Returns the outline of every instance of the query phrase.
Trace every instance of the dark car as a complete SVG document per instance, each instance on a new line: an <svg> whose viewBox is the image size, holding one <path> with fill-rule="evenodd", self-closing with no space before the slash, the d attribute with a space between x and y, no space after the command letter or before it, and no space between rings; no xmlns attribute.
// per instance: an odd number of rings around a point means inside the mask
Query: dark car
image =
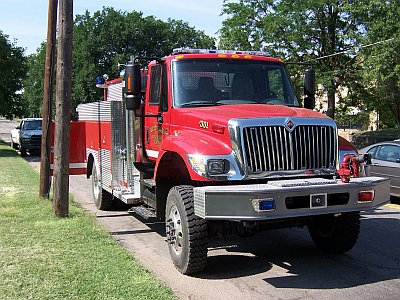
<svg viewBox="0 0 400 300"><path fill-rule="evenodd" d="M39 150L41 147L42 125L42 118L26 118L21 121L20 125L11 131L11 146L15 149L19 149L23 157L28 149L30 151L35 150Z"/></svg>
<svg viewBox="0 0 400 300"><path fill-rule="evenodd" d="M398 197L400 197L400 141L390 141L377 143L366 147L359 150L359 153L363 154L367 153L371 155L371 163L366 166L366 174L369 176L381 176L390 178L391 182L391 195Z"/></svg>

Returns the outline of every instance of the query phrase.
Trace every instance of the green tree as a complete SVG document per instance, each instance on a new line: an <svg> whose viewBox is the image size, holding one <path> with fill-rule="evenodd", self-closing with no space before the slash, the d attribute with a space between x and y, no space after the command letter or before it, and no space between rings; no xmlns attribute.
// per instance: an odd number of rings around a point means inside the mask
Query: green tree
<svg viewBox="0 0 400 300"><path fill-rule="evenodd" d="M384 1L376 0L360 0L353 8L353 12L364 26L366 34L363 44L372 45L363 49L360 54L360 64L362 68L362 86L359 90L360 97L367 108L377 110L381 116L380 121L382 126L389 127L400 126L400 24L398 20L400 19L400 0L388 0Z"/></svg>
<svg viewBox="0 0 400 300"><path fill-rule="evenodd" d="M215 48L215 40L207 35L202 31L197 30L181 20L174 20L170 19L165 22L152 16L144 17L141 12L123 12L109 7L105 7L100 11L90 14L87 10L84 14L75 16L73 48L73 71L72 94L72 104L71 108L74 112L77 104L99 100L103 95L103 91L95 87L96 77L108 74L110 79L119 77L120 69L118 63L126 63L132 55L137 56L160 57L170 54L173 48L182 47ZM25 97L29 103L29 109L33 114L40 111L43 94L43 82L45 58L45 43L35 53L28 58L29 68L28 77L25 81Z"/></svg>
<svg viewBox="0 0 400 300"><path fill-rule="evenodd" d="M22 102L21 92L23 79L26 75L26 59L24 56L24 49L15 45L15 43L9 41L9 37L0 30L0 68L1 72L0 81L0 115L6 116L7 118L11 118L14 116L22 116L25 112L25 108Z"/></svg>
<svg viewBox="0 0 400 300"><path fill-rule="evenodd" d="M133 56L162 57L172 52L172 48L186 46L190 47L215 48L215 42L213 38L209 37L200 31L179 20L169 20L165 22L152 16L144 17L141 12L122 12L106 6L102 11L97 11L92 16L89 12L76 16L74 31L73 76L73 100L74 106L81 103L97 100L101 95L102 91L96 88L94 83L97 76L107 73L111 79L119 76L119 69L118 64L127 62Z"/></svg>
<svg viewBox="0 0 400 300"><path fill-rule="evenodd" d="M40 47L38 48L36 53L28 55L27 60L27 68L28 72L26 77L23 82L24 90L23 96L27 111L30 116L41 116L42 112L42 108L44 88L44 72L45 66L46 48L46 44L42 43Z"/></svg>
<svg viewBox="0 0 400 300"><path fill-rule="evenodd" d="M273 55L289 61L311 61L316 67L318 82L325 87L328 97L328 115L334 118L335 108L335 94L339 85L350 86L356 75L353 71L355 57L345 53L354 46L355 41L361 33L362 28L355 17L351 14L348 5L351 1L323 0L312 0L308 1L294 0L241 0L237 1L225 0L222 13L228 15L220 31L220 47L265 50Z"/></svg>

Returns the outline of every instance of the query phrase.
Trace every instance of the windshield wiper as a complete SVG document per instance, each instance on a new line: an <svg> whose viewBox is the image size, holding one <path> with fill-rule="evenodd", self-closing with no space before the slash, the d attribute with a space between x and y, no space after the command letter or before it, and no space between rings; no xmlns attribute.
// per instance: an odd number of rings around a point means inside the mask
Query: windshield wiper
<svg viewBox="0 0 400 300"><path fill-rule="evenodd" d="M212 106L223 105L222 103L218 103L210 101L192 101L190 102L181 104L179 107L185 107L202 106Z"/></svg>

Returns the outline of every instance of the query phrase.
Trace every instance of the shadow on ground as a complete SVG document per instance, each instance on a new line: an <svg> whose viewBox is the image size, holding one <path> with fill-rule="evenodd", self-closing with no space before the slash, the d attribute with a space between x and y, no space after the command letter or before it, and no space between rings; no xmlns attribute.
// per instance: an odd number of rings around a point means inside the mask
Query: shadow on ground
<svg viewBox="0 0 400 300"><path fill-rule="evenodd" d="M371 213L371 217L362 220L362 231L357 245L346 254L338 255L325 255L315 248L306 230L298 229L286 229L262 232L251 238L231 240L229 245L221 246L221 242L211 243L209 250L209 255L206 270L194 276L205 279L226 279L242 277L258 274L269 271L264 279L265 282L277 288L316 289L343 289L378 282L400 278L400 243L394 243L398 238L399 230L387 231L382 228L400 228L400 219L374 217ZM225 254L220 254L222 249L226 250ZM285 275L276 276L276 274L282 274L282 268ZM390 245L390 247L384 247L380 245Z"/></svg>

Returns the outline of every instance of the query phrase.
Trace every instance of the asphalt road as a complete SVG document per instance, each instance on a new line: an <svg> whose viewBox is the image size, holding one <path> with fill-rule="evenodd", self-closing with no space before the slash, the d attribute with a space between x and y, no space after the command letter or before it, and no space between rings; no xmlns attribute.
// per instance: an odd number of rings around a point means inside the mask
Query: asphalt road
<svg viewBox="0 0 400 300"><path fill-rule="evenodd" d="M339 299L400 299L400 206L396 204L389 204L374 212L363 213L362 217L360 238L356 246L345 255L323 255L315 249L306 229L277 230L262 232L249 239L232 238L226 241L212 241L209 250L209 256L206 270L193 277L181 275L173 266L170 260L165 240L164 227L162 223L143 223L122 209L109 212L97 211L91 200L90 181L83 176L70 176L70 189L76 201L80 203L84 209L94 214L99 222L126 248L145 266L168 285L182 299ZM9 143L9 131L16 124L0 119L0 137ZM26 158L34 168L38 168L39 156L27 156Z"/></svg>

